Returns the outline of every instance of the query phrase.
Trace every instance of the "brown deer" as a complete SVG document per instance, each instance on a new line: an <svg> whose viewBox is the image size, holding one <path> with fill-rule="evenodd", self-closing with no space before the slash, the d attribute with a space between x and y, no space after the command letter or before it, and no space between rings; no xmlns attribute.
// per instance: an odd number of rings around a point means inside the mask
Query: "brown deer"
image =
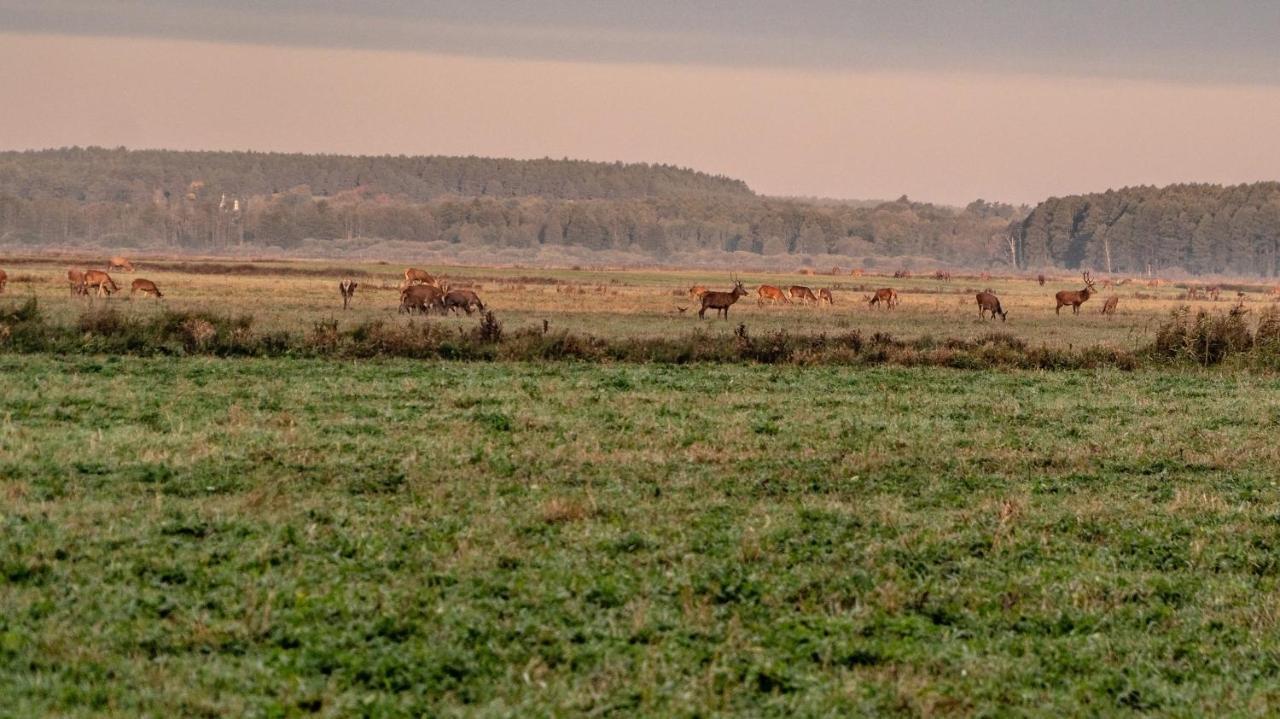
<svg viewBox="0 0 1280 719"><path fill-rule="evenodd" d="M850 270L850 277L862 277L864 274L864 270L861 268L855 268Z"/></svg>
<svg viewBox="0 0 1280 719"><path fill-rule="evenodd" d="M812 301L816 304L818 301L817 297L809 287L797 285L792 285L788 291L791 299L800 301L801 302Z"/></svg>
<svg viewBox="0 0 1280 719"><path fill-rule="evenodd" d="M838 266L833 266L830 273L831 275L836 276L840 274L841 270L842 269Z"/></svg>
<svg viewBox="0 0 1280 719"><path fill-rule="evenodd" d="M818 292L819 305L822 301L826 301L830 305L834 305L832 291L827 288L821 288Z"/></svg>
<svg viewBox="0 0 1280 719"><path fill-rule="evenodd" d="M1205 291L1206 297L1216 302L1220 300L1221 288L1217 285L1208 287Z"/></svg>
<svg viewBox="0 0 1280 719"><path fill-rule="evenodd" d="M701 285L696 285L691 287L686 291L690 299L698 299L703 294L708 291L708 287Z"/></svg>
<svg viewBox="0 0 1280 719"><path fill-rule="evenodd" d="M976 300L978 305L980 318L986 319L986 313L990 311L991 319L998 315L1002 318L1002 322L1007 321L1007 312L1003 310L999 298L994 294L988 291L984 291L976 294Z"/></svg>
<svg viewBox="0 0 1280 719"><path fill-rule="evenodd" d="M881 288L876 290L874 294L868 297L868 302L869 306L874 306L878 305L888 309L894 309L899 303L898 293L893 288Z"/></svg>
<svg viewBox="0 0 1280 719"><path fill-rule="evenodd" d="M1114 315L1118 304L1118 296L1111 296L1106 299L1100 313L1106 315Z"/></svg>
<svg viewBox="0 0 1280 719"><path fill-rule="evenodd" d="M348 309L351 301L359 284L350 279L345 279L339 283L340 293L342 297L344 310Z"/></svg>
<svg viewBox="0 0 1280 719"><path fill-rule="evenodd" d="M6 272L2 269L0 269L0 293L3 293L8 280L8 276Z"/></svg>
<svg viewBox="0 0 1280 719"><path fill-rule="evenodd" d="M1055 310L1055 314L1059 314L1061 306L1071 305L1073 309L1073 314L1078 314L1080 305L1087 301L1096 292L1095 286L1088 272L1083 272L1083 278L1086 285L1084 289L1076 291L1070 291L1066 290L1057 292L1055 296L1057 304Z"/></svg>
<svg viewBox="0 0 1280 719"><path fill-rule="evenodd" d="M88 292L85 282L85 271L70 267L67 271L67 277L69 282L71 295L86 295Z"/></svg>
<svg viewBox="0 0 1280 719"><path fill-rule="evenodd" d="M126 258L121 256L115 256L109 259L107 270L118 270L130 272L134 272L134 267L130 261Z"/></svg>
<svg viewBox="0 0 1280 719"><path fill-rule="evenodd" d="M474 291L466 289L449 290L443 297L444 308L446 312L461 308L465 311L467 315L471 314L473 308L478 308L481 312L486 309L478 296Z"/></svg>
<svg viewBox="0 0 1280 719"><path fill-rule="evenodd" d="M417 284L422 284L433 285L438 284L436 279L428 273L422 270L410 267L404 270L405 286Z"/></svg>
<svg viewBox="0 0 1280 719"><path fill-rule="evenodd" d="M118 291L120 288L112 279L107 272L94 269L84 271L84 285L86 289L91 287L96 288L97 294L109 296L113 292Z"/></svg>
<svg viewBox="0 0 1280 719"><path fill-rule="evenodd" d="M727 320L729 309L741 297L748 294L741 281L734 279L735 284L732 290L728 292L714 291L708 291L701 296L701 308L698 314L700 319L705 319L705 312L708 308L715 309L718 317L722 313L725 320ZM782 294L779 289L778 294Z"/></svg>
<svg viewBox="0 0 1280 719"><path fill-rule="evenodd" d="M401 293L400 313L407 312L411 314L416 311L426 315L433 308L443 313L445 309L443 300L444 294L439 287L428 284L417 284L405 288Z"/></svg>
<svg viewBox="0 0 1280 719"><path fill-rule="evenodd" d="M910 278L911 276L911 271L904 269L899 270L895 271L893 276L895 279Z"/></svg>
<svg viewBox="0 0 1280 719"><path fill-rule="evenodd" d="M781 301L789 304L790 302L783 293L783 291L778 287L770 285L762 285L757 288L758 300L758 305L762 305L766 300L775 303Z"/></svg>
<svg viewBox="0 0 1280 719"><path fill-rule="evenodd" d="M1046 278L1044 274L1038 274L1037 279L1039 286L1045 286Z"/></svg>
<svg viewBox="0 0 1280 719"><path fill-rule="evenodd" d="M937 270L934 274L934 279L942 281L950 281L952 277L950 272L941 270Z"/></svg>
<svg viewBox="0 0 1280 719"><path fill-rule="evenodd" d="M132 281L131 285L130 298L138 292L158 298L162 298L163 295L155 283L149 280L141 278L138 278Z"/></svg>

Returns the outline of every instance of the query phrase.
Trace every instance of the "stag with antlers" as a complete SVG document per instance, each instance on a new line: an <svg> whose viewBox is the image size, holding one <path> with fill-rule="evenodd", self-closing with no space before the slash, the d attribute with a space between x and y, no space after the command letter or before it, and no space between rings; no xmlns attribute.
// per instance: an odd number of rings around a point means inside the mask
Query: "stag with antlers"
<svg viewBox="0 0 1280 719"><path fill-rule="evenodd" d="M740 298L748 294L742 282L733 276L734 286L731 291L726 292L716 291L707 291L701 295L701 308L698 314L700 319L704 319L706 310L710 308L717 310L717 317L723 312L723 318L727 320L729 309Z"/></svg>
<svg viewBox="0 0 1280 719"><path fill-rule="evenodd" d="M1080 306L1090 298L1096 291L1094 283L1090 277L1090 273L1084 271L1083 278L1086 286L1082 290L1074 291L1070 291L1066 290L1057 292L1055 296L1057 304L1055 310L1055 314L1060 314L1061 307L1068 305L1072 306L1073 314L1078 314Z"/></svg>

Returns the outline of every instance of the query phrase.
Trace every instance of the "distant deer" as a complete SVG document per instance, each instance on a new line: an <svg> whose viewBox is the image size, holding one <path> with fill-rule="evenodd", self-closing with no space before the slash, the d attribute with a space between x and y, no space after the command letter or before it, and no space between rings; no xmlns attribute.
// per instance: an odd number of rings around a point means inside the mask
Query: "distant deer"
<svg viewBox="0 0 1280 719"><path fill-rule="evenodd" d="M1205 291L1207 298L1215 302L1220 300L1221 288L1215 285L1207 288Z"/></svg>
<svg viewBox="0 0 1280 719"><path fill-rule="evenodd" d="M0 293L3 293L8 281L8 276L6 272L2 269L0 269Z"/></svg>
<svg viewBox="0 0 1280 719"><path fill-rule="evenodd" d="M94 269L84 271L84 285L86 289L92 287L96 289L98 295L108 295L120 289L112 279L107 272Z"/></svg>
<svg viewBox="0 0 1280 719"><path fill-rule="evenodd" d="M911 271L904 269L899 270L895 271L893 276L895 279L910 278L911 276Z"/></svg>
<svg viewBox="0 0 1280 719"><path fill-rule="evenodd" d="M141 292L145 295L149 295L158 299L164 296L154 282L142 278L138 278L132 281L131 285L130 298L136 293Z"/></svg>
<svg viewBox="0 0 1280 719"><path fill-rule="evenodd" d="M350 303L359 284L350 279L345 279L340 282L339 287L340 293L342 297L344 310L348 309Z"/></svg>
<svg viewBox="0 0 1280 719"><path fill-rule="evenodd" d="M1046 278L1044 274L1039 274L1037 277L1038 284L1041 286L1045 286Z"/></svg>
<svg viewBox="0 0 1280 719"><path fill-rule="evenodd" d="M130 272L134 272L134 267L129 260L121 256L115 256L109 259L107 270L118 270Z"/></svg>
<svg viewBox="0 0 1280 719"><path fill-rule="evenodd" d="M861 268L855 268L850 270L850 277L862 277L864 274L864 270Z"/></svg>
<svg viewBox="0 0 1280 719"><path fill-rule="evenodd" d="M709 289L705 286L700 285L691 286L686 292L690 299L697 299Z"/></svg>
<svg viewBox="0 0 1280 719"><path fill-rule="evenodd" d="M817 297L809 287L797 285L792 285L788 291L791 299L801 301L799 302L811 301L816 304L818 301Z"/></svg>
<svg viewBox="0 0 1280 719"><path fill-rule="evenodd" d="M774 303L781 301L789 304L790 302L783 293L783 291L778 287L770 285L762 285L757 288L758 300L758 305L762 305L766 300Z"/></svg>
<svg viewBox="0 0 1280 719"><path fill-rule="evenodd" d="M934 274L934 279L942 281L950 281L952 277L950 271L937 270Z"/></svg>
<svg viewBox="0 0 1280 719"><path fill-rule="evenodd" d="M405 285L423 284L432 285L437 284L437 280L430 274L422 270L410 267L404 271Z"/></svg>
<svg viewBox="0 0 1280 719"><path fill-rule="evenodd" d="M411 314L416 311L426 315L433 308L443 313L445 309L443 300L444 294L439 287L428 284L417 284L405 288L401 293L401 301L399 312L407 312Z"/></svg>
<svg viewBox="0 0 1280 719"><path fill-rule="evenodd" d="M988 291L984 291L976 294L976 299L979 310L980 318L986 319L986 313L990 311L991 319L998 315L1002 318L1002 322L1007 321L1007 312L1003 310L999 298L994 294Z"/></svg>
<svg viewBox="0 0 1280 719"><path fill-rule="evenodd" d="M1106 315L1114 315L1118 304L1118 296L1111 296L1106 299L1100 313Z"/></svg>
<svg viewBox="0 0 1280 719"><path fill-rule="evenodd" d="M473 308L477 308L481 311L485 311L485 307L478 296L474 291L466 289L454 289L447 292L443 298L444 308L446 312L461 308L465 311L467 315L471 314Z"/></svg>
<svg viewBox="0 0 1280 719"><path fill-rule="evenodd" d="M822 301L826 301L830 305L834 305L832 291L828 288L821 288L818 292L818 300L820 305Z"/></svg>
<svg viewBox="0 0 1280 719"><path fill-rule="evenodd" d="M86 295L88 292L85 281L85 271L74 268L67 269L67 277L69 282L71 295Z"/></svg>
<svg viewBox="0 0 1280 719"><path fill-rule="evenodd" d="M701 308L698 314L700 319L705 319L705 312L708 308L715 309L718 317L722 312L725 320L727 320L729 309L740 298L747 294L742 282L735 279L735 284L732 290L728 292L714 291L705 292L701 297Z"/></svg>
<svg viewBox="0 0 1280 719"><path fill-rule="evenodd" d="M1068 291L1066 290L1057 292L1055 296L1057 303L1055 310L1055 314L1059 314L1061 306L1071 305L1073 309L1073 314L1078 314L1080 305L1087 301L1096 292L1095 286L1088 272L1083 272L1083 279L1086 285L1084 289L1076 291Z"/></svg>
<svg viewBox="0 0 1280 719"><path fill-rule="evenodd" d="M879 305L888 309L894 309L899 303L898 293L893 288L880 288L875 291L874 295L868 297L868 302L869 306L874 306Z"/></svg>

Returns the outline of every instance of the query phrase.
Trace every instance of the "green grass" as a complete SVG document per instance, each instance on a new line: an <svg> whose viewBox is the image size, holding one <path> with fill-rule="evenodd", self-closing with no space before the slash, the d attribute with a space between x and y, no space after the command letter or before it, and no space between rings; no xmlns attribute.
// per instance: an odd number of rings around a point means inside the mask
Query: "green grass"
<svg viewBox="0 0 1280 719"><path fill-rule="evenodd" d="M918 368L611 365L102 358L0 355L0 715L116 715L691 714L1103 715L1141 711L1175 715L1273 714L1280 703L1280 490L1277 485L1280 379L1218 372L979 372Z"/></svg>

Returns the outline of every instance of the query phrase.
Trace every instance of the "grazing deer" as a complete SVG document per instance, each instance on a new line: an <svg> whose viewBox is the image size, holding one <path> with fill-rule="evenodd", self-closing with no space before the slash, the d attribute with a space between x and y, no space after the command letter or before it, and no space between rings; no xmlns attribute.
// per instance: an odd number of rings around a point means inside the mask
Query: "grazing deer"
<svg viewBox="0 0 1280 719"><path fill-rule="evenodd" d="M821 288L818 292L819 305L824 300L830 305L834 305L832 291L828 288Z"/></svg>
<svg viewBox="0 0 1280 719"><path fill-rule="evenodd" d="M399 312L407 312L411 314L416 311L426 315L432 307L443 313L445 309L443 300L444 294L439 287L428 284L417 284L405 288L401 293L401 301Z"/></svg>
<svg viewBox="0 0 1280 719"><path fill-rule="evenodd" d="M766 300L774 303L781 301L789 304L790 302L783 293L781 289L775 286L769 285L762 285L757 288L758 300L758 305L763 305Z"/></svg>
<svg viewBox="0 0 1280 719"><path fill-rule="evenodd" d="M92 269L84 271L84 285L86 289L90 287L96 288L97 294L109 296L112 293L120 289L106 271Z"/></svg>
<svg viewBox="0 0 1280 719"><path fill-rule="evenodd" d="M87 295L88 291L85 281L85 271L70 267L67 271L67 277L69 282L71 295Z"/></svg>
<svg viewBox="0 0 1280 719"><path fill-rule="evenodd" d="M7 284L8 278L7 273L2 269L0 269L0 293L3 293L4 289Z"/></svg>
<svg viewBox="0 0 1280 719"><path fill-rule="evenodd" d="M1003 310L999 298L994 294L989 291L984 291L976 294L976 300L978 305L980 318L986 319L986 313L990 311L991 319L998 315L1002 318L1002 322L1007 321L1007 312Z"/></svg>
<svg viewBox="0 0 1280 719"><path fill-rule="evenodd" d="M431 275L425 271L410 267L404 271L405 284L401 287L417 284L433 285L438 284L436 279Z"/></svg>
<svg viewBox="0 0 1280 719"><path fill-rule="evenodd" d="M132 281L130 295L131 299L136 292L141 292L145 295L149 295L158 299L164 296L154 282L142 278L138 278Z"/></svg>
<svg viewBox="0 0 1280 719"><path fill-rule="evenodd" d="M942 281L951 281L951 273L947 271L937 270L934 274L934 279Z"/></svg>
<svg viewBox="0 0 1280 719"><path fill-rule="evenodd" d="M1118 304L1118 296L1111 296L1106 299L1100 313L1106 315L1114 315Z"/></svg>
<svg viewBox="0 0 1280 719"><path fill-rule="evenodd" d="M1045 286L1046 278L1044 274L1038 274L1037 279L1039 286Z"/></svg>
<svg viewBox="0 0 1280 719"><path fill-rule="evenodd" d="M895 279L910 278L911 276L911 271L904 269L899 270L895 271L893 276Z"/></svg>
<svg viewBox="0 0 1280 719"><path fill-rule="evenodd" d="M812 301L816 304L818 300L811 288L805 286L793 285L788 290L791 299L801 301L799 302Z"/></svg>
<svg viewBox="0 0 1280 719"><path fill-rule="evenodd" d="M464 310L468 316L471 314L473 308L478 308L481 312L486 309L478 296L474 291L466 289L449 290L443 297L444 309L447 312L460 308Z"/></svg>
<svg viewBox="0 0 1280 719"><path fill-rule="evenodd" d="M350 279L345 279L339 283L340 293L342 297L344 310L348 309L349 304L359 284Z"/></svg>
<svg viewBox="0 0 1280 719"><path fill-rule="evenodd" d="M880 288L875 291L875 293L867 298L869 306L874 306L878 305L890 309L894 309L899 303L898 293L893 288Z"/></svg>
<svg viewBox="0 0 1280 719"><path fill-rule="evenodd" d="M697 299L709 289L705 286L700 285L691 286L686 292L690 299Z"/></svg>
<svg viewBox="0 0 1280 719"><path fill-rule="evenodd" d="M1059 314L1061 306L1071 305L1073 309L1073 314L1078 314L1080 305L1087 301L1096 291L1095 286L1088 272L1083 272L1083 278L1086 285L1084 289L1076 291L1068 291L1066 290L1057 292L1055 296L1057 303L1055 310L1055 314Z"/></svg>
<svg viewBox="0 0 1280 719"><path fill-rule="evenodd" d="M725 320L727 320L729 308L747 293L741 281L734 279L735 284L732 290L728 292L714 291L708 291L701 296L701 308L698 314L700 319L705 319L705 312L708 308L715 309L718 317L722 312ZM781 291L774 288L780 296Z"/></svg>
<svg viewBox="0 0 1280 719"><path fill-rule="evenodd" d="M118 270L130 272L134 272L134 267L129 260L121 256L115 256L109 259L107 270Z"/></svg>

